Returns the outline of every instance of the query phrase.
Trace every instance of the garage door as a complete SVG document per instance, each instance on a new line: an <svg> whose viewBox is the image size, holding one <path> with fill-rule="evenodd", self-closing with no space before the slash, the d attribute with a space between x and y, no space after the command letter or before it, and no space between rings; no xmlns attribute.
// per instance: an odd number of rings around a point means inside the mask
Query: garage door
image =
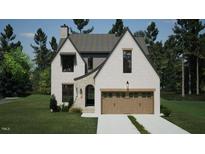
<svg viewBox="0 0 205 154"><path fill-rule="evenodd" d="M124 91L102 91L101 95L102 101L102 114L153 114L154 112L154 102L153 91L131 91L127 92L126 90Z"/></svg>

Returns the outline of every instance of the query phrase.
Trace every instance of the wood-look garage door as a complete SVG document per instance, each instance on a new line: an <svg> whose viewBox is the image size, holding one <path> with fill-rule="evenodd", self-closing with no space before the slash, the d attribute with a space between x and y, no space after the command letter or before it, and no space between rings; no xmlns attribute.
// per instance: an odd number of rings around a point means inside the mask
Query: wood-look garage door
<svg viewBox="0 0 205 154"><path fill-rule="evenodd" d="M101 95L102 101L102 114L153 114L154 112L154 102L153 91L145 91L147 92L139 91L128 91L130 92L124 91L102 91Z"/></svg>

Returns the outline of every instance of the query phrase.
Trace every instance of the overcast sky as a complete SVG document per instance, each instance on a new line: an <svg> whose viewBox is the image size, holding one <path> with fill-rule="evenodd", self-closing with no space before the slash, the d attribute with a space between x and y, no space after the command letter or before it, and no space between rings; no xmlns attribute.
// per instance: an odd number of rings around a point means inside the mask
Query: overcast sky
<svg viewBox="0 0 205 154"><path fill-rule="evenodd" d="M59 42L59 29L61 25L65 24L74 29L76 28L71 19L65 20L58 19L54 20L43 20L45 19L37 20L1 20L0 18L0 32L2 32L4 28L7 24L12 24L10 25L14 28L14 32L16 35L16 40L20 40L22 43L24 52L26 52L32 59L33 57L33 49L29 45L34 44L33 37L35 33L38 28L42 28L45 33L47 34L48 38L47 44L49 42L52 36L55 36ZM166 19L160 20L152 20L132 19L125 19L127 20L123 20L125 26L128 26L132 32L138 31L141 30L145 30L151 21L155 22L159 30L159 32L157 40L161 41L165 41L168 37L170 35L174 32L172 32L173 25L174 27L175 20ZM107 33L111 28L115 21L115 20L100 19L98 20L94 19L89 21L89 23L86 28L90 28L90 27L94 26L94 31L91 33ZM47 46L50 48L49 43ZM204 20L203 23L205 23Z"/></svg>

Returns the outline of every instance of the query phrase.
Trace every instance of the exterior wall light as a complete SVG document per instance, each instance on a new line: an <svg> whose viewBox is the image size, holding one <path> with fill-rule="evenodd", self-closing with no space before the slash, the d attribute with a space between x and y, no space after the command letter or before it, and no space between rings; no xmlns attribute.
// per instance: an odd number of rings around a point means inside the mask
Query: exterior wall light
<svg viewBox="0 0 205 154"><path fill-rule="evenodd" d="M129 82L127 80L126 85L128 91L129 89Z"/></svg>

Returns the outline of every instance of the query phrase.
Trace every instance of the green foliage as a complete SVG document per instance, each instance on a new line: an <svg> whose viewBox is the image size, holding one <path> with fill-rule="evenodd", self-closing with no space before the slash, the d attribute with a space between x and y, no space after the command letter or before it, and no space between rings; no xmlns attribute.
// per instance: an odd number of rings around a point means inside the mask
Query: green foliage
<svg viewBox="0 0 205 154"><path fill-rule="evenodd" d="M144 125L142 125L138 122L134 116L128 115L129 120L130 120L137 129L141 134L151 134L142 126Z"/></svg>
<svg viewBox="0 0 205 154"><path fill-rule="evenodd" d="M92 32L94 29L93 25L91 28L84 30L83 30L85 26L87 26L89 22L89 19L73 19L74 24L76 25L78 30L80 31L78 32L77 32L73 30L71 29L73 28L70 28L72 33L74 34L79 33L87 34Z"/></svg>
<svg viewBox="0 0 205 154"><path fill-rule="evenodd" d="M56 38L53 36L51 39L51 41L49 43L52 49L52 52L57 52L58 45L57 42Z"/></svg>
<svg viewBox="0 0 205 154"><path fill-rule="evenodd" d="M159 31L157 27L156 26L155 22L151 22L149 26L148 24L147 30L145 32L145 39L146 43L150 46L154 43L157 37Z"/></svg>
<svg viewBox="0 0 205 154"><path fill-rule="evenodd" d="M34 56L34 61L37 66L38 69L42 70L48 67L50 64L52 58L51 53L47 48L46 46L47 40L47 35L45 34L41 28L39 28L36 33L34 37L34 41L36 45L31 45L31 46L34 50L35 58Z"/></svg>
<svg viewBox="0 0 205 154"><path fill-rule="evenodd" d="M109 32L109 34L116 34L114 35L119 36L123 34L125 28L123 23L122 19L116 19L115 25L114 23L112 27L112 28Z"/></svg>
<svg viewBox="0 0 205 154"><path fill-rule="evenodd" d="M43 69L45 70L40 70L36 69L32 74L33 92L34 91L35 93L46 94L50 94L51 88L51 71L50 67L47 68Z"/></svg>
<svg viewBox="0 0 205 154"><path fill-rule="evenodd" d="M196 76L198 75L196 71L197 70L196 65L197 62L196 59L201 57L202 53L203 52L204 52L202 45L201 47L203 40L201 43L200 38L200 33L205 27L199 19L190 19L192 20L184 19L178 19L174 26L173 31L178 43L176 43L176 46L180 49L179 52L184 58L186 62L185 64L185 68L184 69L189 71L185 71L185 82L186 80L185 86L185 90L188 91L196 92ZM199 70L201 67L199 63L199 65ZM200 79L202 77L199 77L199 81ZM190 73L190 77L189 79L189 75Z"/></svg>
<svg viewBox="0 0 205 154"><path fill-rule="evenodd" d="M5 53L0 65L0 93L4 96L14 96L23 95L31 90L30 72L31 64L29 59L28 56L23 53L20 48L17 48Z"/></svg>
<svg viewBox="0 0 205 154"><path fill-rule="evenodd" d="M171 115L171 110L164 106L165 105L160 105L160 109L161 113L163 113L165 117L169 117L170 113Z"/></svg>
<svg viewBox="0 0 205 154"><path fill-rule="evenodd" d="M12 50L10 49L14 49L19 47L22 48L21 43L20 41L19 41L15 43L13 41L15 40L16 36L13 31L13 29L11 25L9 23L4 29L4 33L3 31L0 35L0 51L7 52ZM3 56L2 54L1 56Z"/></svg>

